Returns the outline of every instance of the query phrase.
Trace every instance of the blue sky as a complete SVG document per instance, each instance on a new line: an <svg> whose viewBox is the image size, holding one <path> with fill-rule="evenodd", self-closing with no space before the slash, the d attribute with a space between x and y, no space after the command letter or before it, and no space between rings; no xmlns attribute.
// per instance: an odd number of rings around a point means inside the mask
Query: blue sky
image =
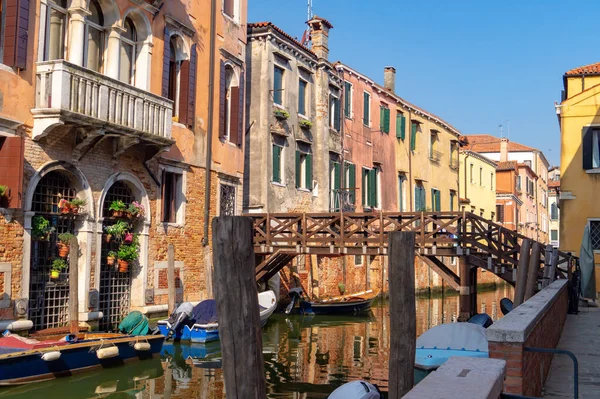
<svg viewBox="0 0 600 399"><path fill-rule="evenodd" d="M586 2L576 6L560 0L512 0L506 1L446 0L410 2L404 1L313 0L314 13L329 20L335 28L330 32L330 61L341 61L382 84L384 65L394 65L397 70L396 91L403 98L441 117L465 134L484 133L500 136L499 124L510 120L510 139L542 150L551 164L558 165L560 157L560 133L553 103L560 100L563 73L572 68L600 61L600 53L596 54L598 32L590 18L600 13L600 2ZM306 19L307 0L249 0L249 22L271 21L291 35L301 37Z"/></svg>

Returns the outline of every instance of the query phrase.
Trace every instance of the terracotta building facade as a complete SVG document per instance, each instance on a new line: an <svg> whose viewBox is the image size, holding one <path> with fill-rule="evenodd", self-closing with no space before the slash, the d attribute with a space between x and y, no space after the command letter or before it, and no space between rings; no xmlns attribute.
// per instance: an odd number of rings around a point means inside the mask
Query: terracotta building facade
<svg viewBox="0 0 600 399"><path fill-rule="evenodd" d="M6 249L0 252L0 272L4 283L0 288L0 325L13 330L58 328L68 324L68 303L78 300L79 320L104 330L113 329L127 312L136 309L148 314L167 310L166 255L168 244L174 244L178 299L195 301L211 296L210 238L206 229L215 214L241 214L244 140L246 1L223 1L212 13L208 2L100 0L44 0L38 2L10 1L3 16L0 79L0 154L0 185L8 187L1 205L0 232ZM75 235L79 245L77 282L69 281L68 264L74 254L64 255L60 243ZM69 298L69 285L78 284L79 298ZM130 263L127 268L113 261L113 255ZM12 24L18 20L17 35L13 37Z"/></svg>

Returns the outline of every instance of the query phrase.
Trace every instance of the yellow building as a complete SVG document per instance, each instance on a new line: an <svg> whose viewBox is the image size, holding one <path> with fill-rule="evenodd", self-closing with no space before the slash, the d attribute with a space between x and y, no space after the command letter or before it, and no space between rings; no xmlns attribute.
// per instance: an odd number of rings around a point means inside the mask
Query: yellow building
<svg viewBox="0 0 600 399"><path fill-rule="evenodd" d="M589 224L592 237L592 244L595 252L596 276L600 277L600 202L597 197L600 192L600 62L570 70L563 77L564 85L563 100L561 104L556 106L561 131L560 210L560 230L559 241L560 249L578 254L581 244L585 226ZM597 289L600 287L597 280Z"/></svg>
<svg viewBox="0 0 600 399"><path fill-rule="evenodd" d="M493 161L478 153L468 150L461 150L459 156L460 161L459 178L460 210L472 212L487 219L495 220L496 204L496 170L497 164Z"/></svg>

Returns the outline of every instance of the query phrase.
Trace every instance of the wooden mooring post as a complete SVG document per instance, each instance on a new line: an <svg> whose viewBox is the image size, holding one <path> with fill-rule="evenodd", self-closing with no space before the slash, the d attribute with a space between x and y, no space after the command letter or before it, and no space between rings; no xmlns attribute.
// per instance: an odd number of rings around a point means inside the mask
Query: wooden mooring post
<svg viewBox="0 0 600 399"><path fill-rule="evenodd" d="M415 255L415 232L395 232L389 234L388 242L389 258L388 262L389 290L390 339L389 374L389 399L399 399L412 389L414 384L414 371L416 344L415 275L414 263Z"/></svg>
<svg viewBox="0 0 600 399"><path fill-rule="evenodd" d="M167 251L167 272L168 294L168 314L171 315L175 311L176 297L175 276L174 245L169 243Z"/></svg>
<svg viewBox="0 0 600 399"><path fill-rule="evenodd" d="M266 388L262 350L262 338L257 290L255 276L255 262L253 244L253 222L251 218L238 216L222 216L213 219L212 226L215 298L219 320L219 332L221 344L226 395L228 399L266 399Z"/></svg>
<svg viewBox="0 0 600 399"><path fill-rule="evenodd" d="M524 302L525 294L525 288L527 284L527 277L529 265L530 254L531 244L531 240L527 239L523 239L520 250L519 256L519 260L517 270L517 279L516 277L514 296L513 306L516 307Z"/></svg>
<svg viewBox="0 0 600 399"><path fill-rule="evenodd" d="M459 290L460 294L459 303L459 321L467 321L473 314L474 309L472 295L477 294L472 292L473 291L472 276L470 265L468 261L468 256L463 255L458 257L459 259L459 273L460 283Z"/></svg>
<svg viewBox="0 0 600 399"><path fill-rule="evenodd" d="M78 269L79 247L77 237L73 237L70 242L69 259L69 318L70 334L79 334L79 311L78 307L79 303L78 286Z"/></svg>
<svg viewBox="0 0 600 399"><path fill-rule="evenodd" d="M535 240L532 247L531 255L529 261L529 266L528 270L527 283L525 288L525 292L524 301L526 301L534 295L537 287L538 279L538 274L540 267L540 256L541 244Z"/></svg>

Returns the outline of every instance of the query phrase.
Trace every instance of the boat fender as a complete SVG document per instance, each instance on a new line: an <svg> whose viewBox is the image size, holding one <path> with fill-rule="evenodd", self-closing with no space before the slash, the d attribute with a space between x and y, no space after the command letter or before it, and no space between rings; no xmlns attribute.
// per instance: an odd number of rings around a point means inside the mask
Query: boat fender
<svg viewBox="0 0 600 399"><path fill-rule="evenodd" d="M52 351L50 352L44 353L41 357L43 361L49 362L57 360L61 357L61 352L57 351Z"/></svg>
<svg viewBox="0 0 600 399"><path fill-rule="evenodd" d="M146 342L137 342L136 344L135 342L134 349L137 351L149 351L151 348L150 344Z"/></svg>
<svg viewBox="0 0 600 399"><path fill-rule="evenodd" d="M119 351L118 347L114 346L103 348L97 350L96 353L98 359L106 359L115 357L119 355Z"/></svg>

